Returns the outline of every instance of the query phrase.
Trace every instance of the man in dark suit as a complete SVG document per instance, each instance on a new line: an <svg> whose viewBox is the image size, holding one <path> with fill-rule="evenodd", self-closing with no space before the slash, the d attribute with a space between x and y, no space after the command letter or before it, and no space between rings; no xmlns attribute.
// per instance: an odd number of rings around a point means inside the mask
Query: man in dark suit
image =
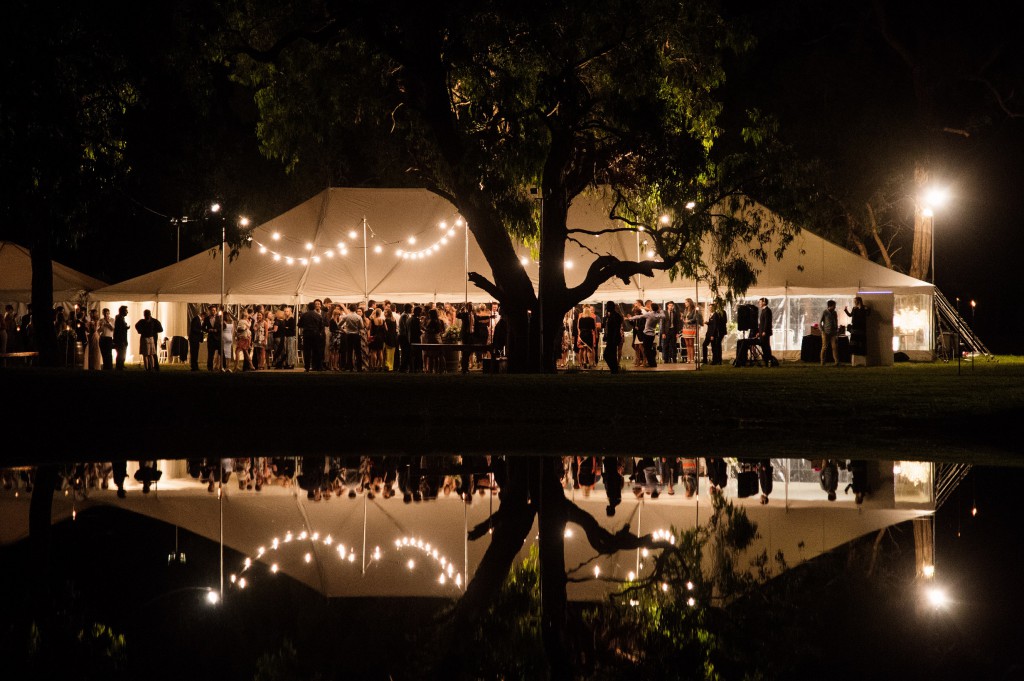
<svg viewBox="0 0 1024 681"><path fill-rule="evenodd" d="M214 367L214 360L216 355L222 355L221 338L221 322L220 311L216 305L209 306L209 313L202 322L201 329L207 336L207 367L210 372ZM222 357L222 365L225 364Z"/></svg>
<svg viewBox="0 0 1024 681"><path fill-rule="evenodd" d="M127 321L128 308L124 305L120 306L114 322L113 342L116 355L115 370L124 370L127 352L129 327Z"/></svg>
<svg viewBox="0 0 1024 681"><path fill-rule="evenodd" d="M189 345L189 355L191 371L198 371L199 367L198 360L200 347L204 338L204 334L203 327L205 319L202 310L191 318L189 325L188 341Z"/></svg>
<svg viewBox="0 0 1024 681"><path fill-rule="evenodd" d="M772 355L771 344L771 337L773 333L773 326L772 311L768 305L768 301L766 297L759 298L759 310L757 334L756 338L761 349L764 361L766 366L777 366L779 361Z"/></svg>
<svg viewBox="0 0 1024 681"><path fill-rule="evenodd" d="M303 358L306 371L320 371L322 367L322 355L324 328L324 320L317 306L318 301L308 303L307 310L299 317L298 328L302 330L303 336Z"/></svg>

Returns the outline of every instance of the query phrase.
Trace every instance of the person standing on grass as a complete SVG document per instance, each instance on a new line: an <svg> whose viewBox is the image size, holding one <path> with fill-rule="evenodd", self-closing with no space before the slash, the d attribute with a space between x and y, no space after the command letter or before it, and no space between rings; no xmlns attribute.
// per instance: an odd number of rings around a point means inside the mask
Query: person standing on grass
<svg viewBox="0 0 1024 681"><path fill-rule="evenodd" d="M221 332L222 320L219 314L219 310L217 305L210 305L208 314L202 323L202 332L206 334L207 340L207 367L208 371L214 371L215 358L222 354L221 339ZM224 365L224 360L221 356L221 365Z"/></svg>
<svg viewBox="0 0 1024 681"><path fill-rule="evenodd" d="M127 306L120 306L114 321L114 330L113 337L114 347L116 354L116 362L115 366L116 370L124 370L128 344L128 333L129 329L127 321L128 310Z"/></svg>
<svg viewBox="0 0 1024 681"><path fill-rule="evenodd" d="M821 365L824 367L827 350L831 348L832 356L835 366L839 367L838 340L838 316L836 310L836 302L833 300L828 300L826 309L822 314L819 324L819 328L822 335L822 340L820 356Z"/></svg>
<svg viewBox="0 0 1024 681"><path fill-rule="evenodd" d="M619 355L623 341L622 326L624 319L617 306L613 301L607 301L605 305L605 313L603 325L605 345L603 353L603 357L611 373L619 373Z"/></svg>
<svg viewBox="0 0 1024 681"><path fill-rule="evenodd" d="M702 358L704 363L708 365L708 346L711 346L711 365L720 365L722 361L722 342L727 329L727 318L719 303L714 303L711 313L706 323L707 331L702 344Z"/></svg>
<svg viewBox="0 0 1024 681"><path fill-rule="evenodd" d="M102 311L102 316L99 322L100 340L99 338L103 370L113 370L114 329L114 321L110 316L110 309L105 307Z"/></svg>
<svg viewBox="0 0 1024 681"><path fill-rule="evenodd" d="M643 344L643 350L647 363L647 368L655 368L657 365L655 350L655 344L657 336L657 332L659 324L664 317L658 304L651 302L648 308L641 313L627 318L631 321L635 321L644 320L643 336L642 340Z"/></svg>
<svg viewBox="0 0 1024 681"><path fill-rule="evenodd" d="M777 359L772 355L771 344L771 337L773 334L773 325L772 312L766 297L759 298L760 311L759 312L756 339L762 351L763 358L766 366L778 365Z"/></svg>
<svg viewBox="0 0 1024 681"><path fill-rule="evenodd" d="M163 328L159 321L153 317L151 311L146 309L143 318L136 323L135 328L140 337L140 354L143 358L145 370L159 371L157 351L157 345L159 341L159 334L163 332Z"/></svg>
<svg viewBox="0 0 1024 681"><path fill-rule="evenodd" d="M850 327L850 341L851 353L856 355L863 356L867 354L866 350L867 342L867 318L869 314L869 309L865 307L861 297L857 296L854 300L854 307L852 312L844 306L844 313L851 318Z"/></svg>

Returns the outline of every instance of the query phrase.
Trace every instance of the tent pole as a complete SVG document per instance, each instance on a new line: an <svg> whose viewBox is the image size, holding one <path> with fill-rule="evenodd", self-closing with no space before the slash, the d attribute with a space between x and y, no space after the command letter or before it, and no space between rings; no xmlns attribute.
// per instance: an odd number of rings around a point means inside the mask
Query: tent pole
<svg viewBox="0 0 1024 681"><path fill-rule="evenodd" d="M225 297L226 253L226 224L222 219L221 262L221 274L220 309L222 316L224 311L225 301Z"/></svg>
<svg viewBox="0 0 1024 681"><path fill-rule="evenodd" d="M366 544L367 522L367 496L364 491L363 498L363 521L362 544L362 553L361 557L362 571L362 575L366 575Z"/></svg>
<svg viewBox="0 0 1024 681"><path fill-rule="evenodd" d="M465 270L465 299L464 303L468 306L468 284L469 262L469 231L468 222L464 225L465 235L465 258L464 262Z"/></svg>
<svg viewBox="0 0 1024 681"><path fill-rule="evenodd" d="M699 371L701 366L700 359L700 352L697 347L701 344L701 328L702 324L698 322L695 337L694 354L694 358L695 369ZM695 314L699 314L700 305L699 294L699 277L695 277L694 281L695 285ZM703 316L699 317L700 322L703 322Z"/></svg>
<svg viewBox="0 0 1024 681"><path fill-rule="evenodd" d="M364 306L368 304L368 266L367 243L367 221L364 215L362 222L363 239L364 281Z"/></svg>

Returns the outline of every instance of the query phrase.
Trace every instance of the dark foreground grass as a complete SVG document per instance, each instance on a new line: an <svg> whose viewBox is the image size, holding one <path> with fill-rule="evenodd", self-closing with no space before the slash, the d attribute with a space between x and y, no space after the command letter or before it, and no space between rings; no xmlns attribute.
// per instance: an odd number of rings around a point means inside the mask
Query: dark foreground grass
<svg viewBox="0 0 1024 681"><path fill-rule="evenodd" d="M824 456L950 460L1009 465L1023 463L1020 431L1024 429L1024 360L1004 357L1000 361L957 364L903 364L888 368L837 368L789 363L778 369L707 367L698 372L625 372L616 376L603 372L549 376L252 373L221 375L180 371L106 373L74 371L8 370L0 373L7 399L3 462L131 458L365 453L640 454L819 457Z"/></svg>

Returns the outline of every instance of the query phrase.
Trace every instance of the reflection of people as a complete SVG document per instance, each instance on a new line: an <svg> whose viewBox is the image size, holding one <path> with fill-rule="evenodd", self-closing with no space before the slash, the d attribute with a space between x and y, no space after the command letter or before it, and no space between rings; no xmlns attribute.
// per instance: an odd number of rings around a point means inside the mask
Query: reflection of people
<svg viewBox="0 0 1024 681"><path fill-rule="evenodd" d="M191 371L199 371L199 352L204 336L203 327L205 318L201 310L190 319L188 332L188 336L190 367Z"/></svg>
<svg viewBox="0 0 1024 681"><path fill-rule="evenodd" d="M839 470L836 460L825 460L822 465L820 472L820 484L822 489L827 492L827 497L830 502L835 501L837 497L836 492L838 485Z"/></svg>
<svg viewBox="0 0 1024 681"><path fill-rule="evenodd" d="M858 355L866 355L867 337L867 323L866 321L870 311L863 303L862 298L858 296L854 300L854 307L851 313L844 305L844 313L851 318L850 329L850 342L851 354Z"/></svg>
<svg viewBox="0 0 1024 681"><path fill-rule="evenodd" d="M828 349L831 348L832 356L835 365L839 367L838 340L838 316L836 310L836 302L833 300L828 300L826 309L822 314L819 325L822 336L820 359L821 365L825 366L825 360Z"/></svg>
<svg viewBox="0 0 1024 681"><path fill-rule="evenodd" d="M660 306L656 303L650 303L650 306L643 311L628 318L632 322L637 322L641 319L644 319L643 344L643 352L649 368L654 368L657 364L654 347L655 343L657 330L660 321L664 318L664 314L660 310Z"/></svg>

